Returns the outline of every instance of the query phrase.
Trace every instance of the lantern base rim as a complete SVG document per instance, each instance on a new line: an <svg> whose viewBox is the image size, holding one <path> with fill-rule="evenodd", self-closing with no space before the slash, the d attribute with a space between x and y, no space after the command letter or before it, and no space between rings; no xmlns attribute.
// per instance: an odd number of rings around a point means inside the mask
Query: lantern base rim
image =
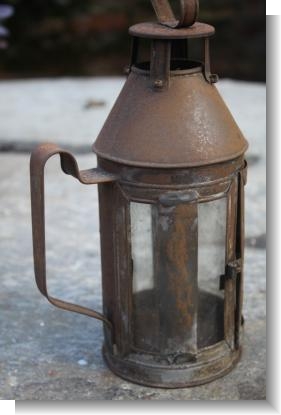
<svg viewBox="0 0 281 415"><path fill-rule="evenodd" d="M204 361L204 355L206 352L202 352L203 357L200 362L192 363L181 365L172 365L168 367L161 365L150 364L138 361L130 357L123 358L118 356L114 356L104 344L103 351L103 355L106 362L111 371L118 376L130 382L145 386L168 389L177 389L202 385L213 381L228 374L237 364L241 357L242 351L242 347L236 350L232 350L227 346L224 355L220 354L214 358ZM227 344L223 341L222 343Z"/></svg>

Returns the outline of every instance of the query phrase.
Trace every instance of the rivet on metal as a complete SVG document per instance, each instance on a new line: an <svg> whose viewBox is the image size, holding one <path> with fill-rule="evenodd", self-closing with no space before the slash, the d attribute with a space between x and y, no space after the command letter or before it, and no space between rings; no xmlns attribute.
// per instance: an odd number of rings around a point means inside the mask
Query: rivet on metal
<svg viewBox="0 0 281 415"><path fill-rule="evenodd" d="M158 79L160 80L155 80L154 83L154 87L158 89L159 89L163 88L164 84L163 80L162 80Z"/></svg>
<svg viewBox="0 0 281 415"><path fill-rule="evenodd" d="M131 68L128 64L126 67L125 65L124 71L123 69L124 75L128 76L129 75L131 71Z"/></svg>
<svg viewBox="0 0 281 415"><path fill-rule="evenodd" d="M206 38L205 41L204 47L205 51L205 55L204 74L205 78L210 84L217 83L219 79L218 75L217 74L213 74L211 73L210 54L210 43L209 38Z"/></svg>

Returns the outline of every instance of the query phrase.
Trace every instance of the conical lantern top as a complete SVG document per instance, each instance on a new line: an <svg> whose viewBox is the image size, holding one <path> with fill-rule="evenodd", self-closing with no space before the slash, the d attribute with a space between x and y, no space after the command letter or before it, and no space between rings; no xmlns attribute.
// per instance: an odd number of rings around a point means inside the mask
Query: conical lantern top
<svg viewBox="0 0 281 415"><path fill-rule="evenodd" d="M248 144L214 85L219 78L211 73L210 61L209 38L215 34L215 28L205 23L196 22L198 7L198 0L181 0L181 16L176 18L167 0L151 0L159 21L154 23L141 23L133 26L128 30L133 39L132 55L128 79L93 147L94 151L99 157L124 164L145 167L170 168L199 166L218 163L239 157L246 151ZM188 47L189 41L200 38L204 41L204 56L201 63L190 59ZM151 55L149 63L140 59L140 44L142 39L151 39Z"/></svg>

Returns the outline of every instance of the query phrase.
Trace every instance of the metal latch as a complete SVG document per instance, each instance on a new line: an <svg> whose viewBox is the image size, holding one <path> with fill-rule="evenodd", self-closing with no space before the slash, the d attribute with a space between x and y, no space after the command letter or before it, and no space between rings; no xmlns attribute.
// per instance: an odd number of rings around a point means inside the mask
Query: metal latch
<svg viewBox="0 0 281 415"><path fill-rule="evenodd" d="M235 260L227 264L225 270L225 274L220 276L220 290L224 290L225 286L225 281L229 280L233 280L236 279L237 275L242 272L242 258Z"/></svg>

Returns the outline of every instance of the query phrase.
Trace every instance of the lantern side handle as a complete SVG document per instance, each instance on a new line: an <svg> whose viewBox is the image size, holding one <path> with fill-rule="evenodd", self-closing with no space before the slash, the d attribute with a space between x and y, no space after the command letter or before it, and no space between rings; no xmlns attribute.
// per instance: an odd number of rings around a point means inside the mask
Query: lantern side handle
<svg viewBox="0 0 281 415"><path fill-rule="evenodd" d="M47 289L46 272L45 214L44 193L44 172L46 163L48 159L55 155L60 155L61 167L65 174L71 175L85 185L104 183L111 183L117 180L116 176L107 173L99 168L81 171L80 172L76 161L72 154L60 148L54 144L42 144L36 148L32 153L30 163L31 193L31 204L32 222L33 244L34 267L36 283L40 292L47 298L50 303L59 308L88 316L100 320L105 323L108 328L112 331L112 323L103 315L91 309L60 300L50 296Z"/></svg>

